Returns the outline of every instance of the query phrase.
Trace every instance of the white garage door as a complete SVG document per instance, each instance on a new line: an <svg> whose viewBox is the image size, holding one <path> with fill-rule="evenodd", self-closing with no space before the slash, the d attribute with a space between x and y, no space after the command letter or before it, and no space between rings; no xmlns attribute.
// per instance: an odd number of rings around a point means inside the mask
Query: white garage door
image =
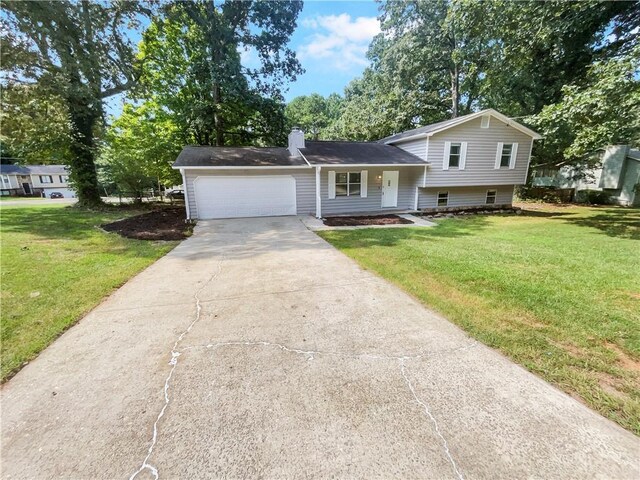
<svg viewBox="0 0 640 480"><path fill-rule="evenodd" d="M198 218L203 219L267 216L296 215L296 183L293 176L202 176L194 179L194 188Z"/></svg>

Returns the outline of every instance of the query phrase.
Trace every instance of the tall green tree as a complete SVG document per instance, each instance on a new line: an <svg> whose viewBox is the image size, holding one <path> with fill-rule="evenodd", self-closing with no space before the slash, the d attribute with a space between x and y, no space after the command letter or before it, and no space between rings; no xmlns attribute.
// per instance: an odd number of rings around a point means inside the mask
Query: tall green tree
<svg viewBox="0 0 640 480"><path fill-rule="evenodd" d="M2 127L0 133L0 145L2 157L11 157L27 164L67 164L71 159L70 145L71 141L67 107L63 100L58 96L46 91L41 91L37 85L10 84L1 90L0 97L0 123Z"/></svg>
<svg viewBox="0 0 640 480"><path fill-rule="evenodd" d="M35 82L42 89L57 94L64 100L68 116L70 143L70 166L71 178L76 187L80 203L90 205L100 202L95 162L96 148L95 135L103 117L103 103L105 99L125 91L136 83L139 63L131 37L132 31L140 28L140 17L151 13L139 2L116 1L110 2L80 1L4 2L3 7L5 12L3 34L3 68L10 71L8 82Z"/></svg>
<svg viewBox="0 0 640 480"><path fill-rule="evenodd" d="M161 186L172 186L182 182L179 172L170 167L184 145L182 134L173 117L156 103L149 101L139 106L125 105L122 114L112 122L105 134L105 145L101 152L100 166L108 180L119 185L122 189L138 194L152 183L159 191Z"/></svg>
<svg viewBox="0 0 640 480"><path fill-rule="evenodd" d="M535 146L532 163L557 166L567 163L577 163L589 166L589 161L594 159L590 154L607 145L618 144L629 144L640 147L640 44L621 57L596 62L589 67L583 80L575 84L565 86L562 90L562 97L560 101L546 106L537 115L526 118L526 122L539 131L545 138Z"/></svg>
<svg viewBox="0 0 640 480"><path fill-rule="evenodd" d="M342 106L342 97L336 93L331 94L326 98L316 93L310 95L296 97L287 104L285 111L286 118L289 126L297 126L310 135L313 140L327 140L336 138L336 131L332 129L341 116Z"/></svg>
<svg viewBox="0 0 640 480"><path fill-rule="evenodd" d="M637 42L640 13L640 2L566 1L528 1L490 0L479 2L472 0L436 0L428 2L410 0L402 2L383 1L380 7L381 33L373 40L368 53L372 63L361 78L355 80L346 88L341 131L355 139L371 139L489 107L495 108L511 116L535 115L546 105L560 101L564 85L570 85L581 79L594 61L607 59L629 49Z"/></svg>
<svg viewBox="0 0 640 480"><path fill-rule="evenodd" d="M302 2L215 2L211 0L199 0L191 2L172 2L165 6L166 17L156 20L145 33L140 51L149 60L145 65L141 89L136 93L144 100L153 99L174 114L186 137L199 144L212 145L282 142L284 127L282 88L287 81L294 80L302 71L295 54L287 45L302 6ZM242 52L254 56L251 68L242 64Z"/></svg>

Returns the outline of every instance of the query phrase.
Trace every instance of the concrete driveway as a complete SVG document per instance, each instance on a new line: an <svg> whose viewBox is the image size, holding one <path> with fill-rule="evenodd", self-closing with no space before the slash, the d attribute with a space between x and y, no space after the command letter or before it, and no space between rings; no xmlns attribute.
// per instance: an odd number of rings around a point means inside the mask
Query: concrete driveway
<svg viewBox="0 0 640 480"><path fill-rule="evenodd" d="M394 287L362 269L305 228L297 217L200 222L193 237L121 288L2 387L2 478L483 478L639 478L640 440L468 336Z"/></svg>

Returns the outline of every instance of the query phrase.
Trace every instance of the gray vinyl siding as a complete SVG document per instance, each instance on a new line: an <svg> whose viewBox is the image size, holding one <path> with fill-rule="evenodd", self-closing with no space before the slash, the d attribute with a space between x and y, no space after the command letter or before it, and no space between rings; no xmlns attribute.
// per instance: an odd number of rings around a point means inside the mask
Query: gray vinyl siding
<svg viewBox="0 0 640 480"><path fill-rule="evenodd" d="M422 159L425 160L427 156L427 138L420 138L422 139L413 140L402 143L396 145L400 148L412 154L417 156Z"/></svg>
<svg viewBox="0 0 640 480"><path fill-rule="evenodd" d="M422 181L424 167L388 167L366 168L358 167L344 168L322 167L321 172L321 186L322 216L335 214L403 210L413 209L415 205L416 184ZM343 172L358 172L368 170L368 178L367 197L363 198L359 196L340 196L333 199L328 198L328 171ZM382 171L392 171L399 170L399 182L397 207L382 208L382 181L376 177L382 176Z"/></svg>
<svg viewBox="0 0 640 480"><path fill-rule="evenodd" d="M194 219L198 218L193 181L199 176L242 176L265 175L290 175L294 177L296 181L296 200L297 214L302 215L315 214L315 169L310 168L306 169L275 169L260 169L254 170L250 169L216 170L210 170L204 169L192 170L186 169L185 172L186 185L184 185L186 195L188 199L190 210L190 216Z"/></svg>
<svg viewBox="0 0 640 480"><path fill-rule="evenodd" d="M426 138L399 143L397 146L418 155L430 163L427 175L426 186L518 185L526 182L532 138L516 129L501 122L496 117L491 117L489 128L481 129L481 118L477 118L429 137L427 150L427 142ZM445 144L447 142L467 142L466 166L464 170L455 169L443 170L443 163ZM495 169L496 154L499 142L506 143L518 143L518 150L514 169L505 168ZM420 155L421 150L426 153Z"/></svg>
<svg viewBox="0 0 640 480"><path fill-rule="evenodd" d="M513 200L514 185L494 185L490 186L454 187L419 188L419 209L428 208L437 208L437 200L438 192L449 192L449 201L447 207L463 207L482 206L486 205L486 195L488 190L496 190L497 192L495 205L511 205Z"/></svg>

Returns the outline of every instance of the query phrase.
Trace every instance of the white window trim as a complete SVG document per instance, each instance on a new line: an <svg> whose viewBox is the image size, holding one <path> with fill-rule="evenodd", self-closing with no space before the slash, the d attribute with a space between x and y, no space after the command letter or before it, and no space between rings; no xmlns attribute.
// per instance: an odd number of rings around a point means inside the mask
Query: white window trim
<svg viewBox="0 0 640 480"><path fill-rule="evenodd" d="M498 190L496 189L489 189L486 191L485 200L485 204L488 205L495 205L497 202L497 198ZM490 192L494 192L494 194L492 196L494 197L494 201L493 203L489 203L488 200Z"/></svg>
<svg viewBox="0 0 640 480"><path fill-rule="evenodd" d="M448 206L449 198L449 191L439 191L437 192L436 201L436 207L444 207ZM439 202L441 193L442 194L446 194L446 205L440 205Z"/></svg>
<svg viewBox="0 0 640 480"><path fill-rule="evenodd" d="M11 186L11 181L10 183L9 175L2 175L2 180L3 188L10 188Z"/></svg>
<svg viewBox="0 0 640 480"><path fill-rule="evenodd" d="M336 173L346 173L347 177L347 195L340 195L340 197L356 197L367 198L368 184L368 170L364 170L360 171L348 171L344 172L328 171L328 199L334 199L339 195L336 195ZM349 173L356 173L360 174L360 194L350 194L349 189L350 182L349 181Z"/></svg>
<svg viewBox="0 0 640 480"><path fill-rule="evenodd" d="M518 149L518 143L513 142L509 143L499 142L497 145L495 164L494 168L497 169L506 168L511 169L515 169ZM509 163L508 167L506 166L501 166L502 152L505 145L512 145Z"/></svg>
<svg viewBox="0 0 640 480"><path fill-rule="evenodd" d="M454 142L446 141L444 146L443 165L443 170L448 170L451 168L456 168L459 170L464 170L466 166L467 142L458 141ZM450 167L450 163L451 148L452 144L460 144L460 148L459 161L458 167Z"/></svg>
<svg viewBox="0 0 640 480"><path fill-rule="evenodd" d="M488 114L481 116L481 128L486 129L488 129L490 126L490 120L491 116Z"/></svg>
<svg viewBox="0 0 640 480"><path fill-rule="evenodd" d="M510 160L509 165L509 169L515 169L518 149L518 143L512 143L512 148Z"/></svg>

